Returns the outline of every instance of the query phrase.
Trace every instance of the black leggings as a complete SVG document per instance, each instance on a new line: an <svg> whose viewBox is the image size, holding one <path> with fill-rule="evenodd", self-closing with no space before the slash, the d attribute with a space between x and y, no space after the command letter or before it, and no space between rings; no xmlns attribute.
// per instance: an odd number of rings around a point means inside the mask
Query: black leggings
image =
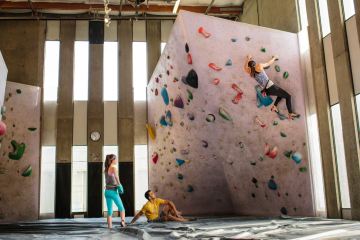
<svg viewBox="0 0 360 240"><path fill-rule="evenodd" d="M282 98L284 98L286 99L286 103L287 109L289 113L293 113L292 110L291 99L291 95L287 92L281 88L277 86L275 84L273 85L267 89L265 91L267 95L277 96L276 101L275 99L274 105L277 106L279 102L280 102Z"/></svg>

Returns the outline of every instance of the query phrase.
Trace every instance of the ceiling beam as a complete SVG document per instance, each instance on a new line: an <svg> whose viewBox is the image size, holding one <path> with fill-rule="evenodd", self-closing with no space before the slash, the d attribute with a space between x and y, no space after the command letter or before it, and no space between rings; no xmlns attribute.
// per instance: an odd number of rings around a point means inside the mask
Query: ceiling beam
<svg viewBox="0 0 360 240"><path fill-rule="evenodd" d="M32 6L35 11L48 10L88 11L91 12L104 10L104 5L102 4L69 3L48 2L32 2ZM140 5L137 10L141 12L166 13L172 13L173 7L172 5ZM0 1L0 9L7 10L19 10L30 9L28 2L22 2ZM242 12L242 7L216 7L212 6L208 14L226 14L237 15ZM209 6L179 6L179 9L193 12L202 13L206 12ZM132 12L137 11L134 7L130 5L126 5L122 4L122 12ZM109 8L115 9L119 9L120 5L109 4Z"/></svg>

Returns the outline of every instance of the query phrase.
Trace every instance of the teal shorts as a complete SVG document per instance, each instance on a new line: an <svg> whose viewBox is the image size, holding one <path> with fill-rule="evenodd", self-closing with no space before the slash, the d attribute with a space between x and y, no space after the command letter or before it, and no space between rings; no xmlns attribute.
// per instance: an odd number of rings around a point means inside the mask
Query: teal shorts
<svg viewBox="0 0 360 240"><path fill-rule="evenodd" d="M117 189L111 190L113 189L108 189L110 190L105 190L105 192L104 194L106 199L106 203L108 211L108 216L112 216L113 212L112 205L113 207L113 202L115 202L115 204L120 212L126 211L123 205L122 201L118 193Z"/></svg>

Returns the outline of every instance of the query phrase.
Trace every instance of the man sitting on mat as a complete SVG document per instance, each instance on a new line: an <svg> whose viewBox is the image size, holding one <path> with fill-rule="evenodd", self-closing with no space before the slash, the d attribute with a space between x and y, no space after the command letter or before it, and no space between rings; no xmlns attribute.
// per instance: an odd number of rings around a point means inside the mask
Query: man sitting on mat
<svg viewBox="0 0 360 240"><path fill-rule="evenodd" d="M170 201L158 198L156 198L155 193L150 190L149 190L145 192L145 197L148 201L142 208L134 217L131 222L131 224L135 222L138 218L144 214L147 218L149 223L150 222L160 222L171 221L186 222L190 219L186 219L181 216L181 212L177 211L177 210L174 204ZM159 213L159 209L160 205L165 205L162 210L160 214Z"/></svg>

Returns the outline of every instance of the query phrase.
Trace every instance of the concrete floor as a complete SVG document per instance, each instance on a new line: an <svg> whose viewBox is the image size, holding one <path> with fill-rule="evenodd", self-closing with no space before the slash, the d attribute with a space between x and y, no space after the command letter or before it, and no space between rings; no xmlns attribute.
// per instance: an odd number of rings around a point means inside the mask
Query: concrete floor
<svg viewBox="0 0 360 240"><path fill-rule="evenodd" d="M0 239L8 240L9 239L146 239L223 239L295 239L299 240L324 239L360 239L360 222L356 221L323 219L319 218L257 218L235 217L229 217L225 218L201 218L196 221L187 223L155 223L147 224L144 218L140 219L137 223L126 228L119 228L119 218L114 219L114 228L108 231L105 218L89 219L63 219L45 220L12 224L0 224ZM132 219L127 218L127 223Z"/></svg>

